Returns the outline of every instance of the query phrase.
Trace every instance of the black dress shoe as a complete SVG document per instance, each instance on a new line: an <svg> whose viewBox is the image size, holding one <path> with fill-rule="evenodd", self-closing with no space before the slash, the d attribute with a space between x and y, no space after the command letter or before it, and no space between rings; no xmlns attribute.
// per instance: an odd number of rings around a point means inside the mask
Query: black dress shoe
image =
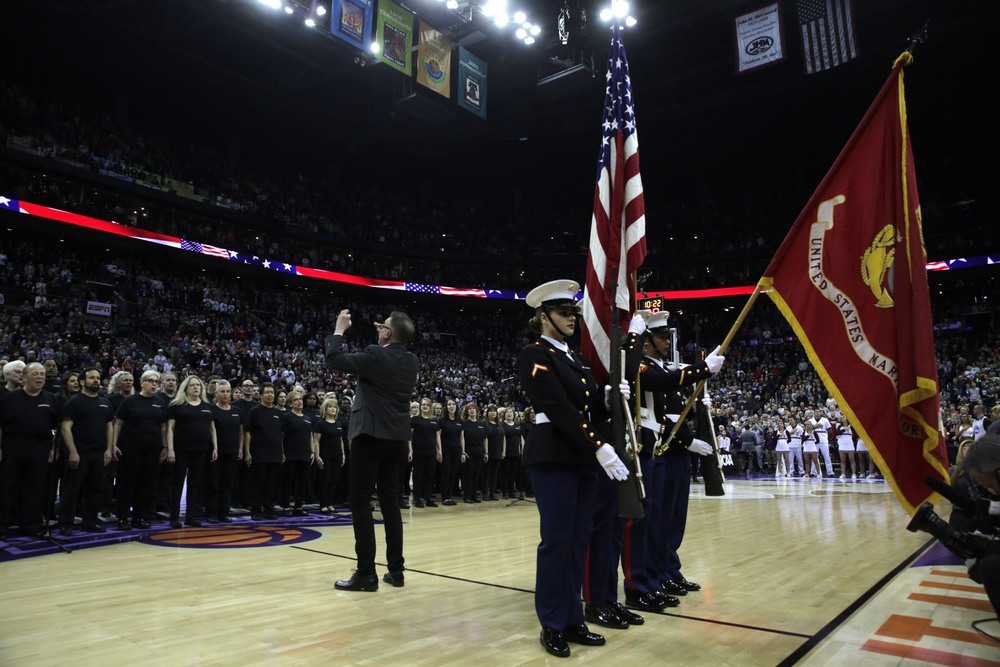
<svg viewBox="0 0 1000 667"><path fill-rule="evenodd" d="M296 508L291 511L291 515L294 516L307 516L307 514L304 509L300 508Z"/></svg>
<svg viewBox="0 0 1000 667"><path fill-rule="evenodd" d="M686 580L683 576L679 579L675 580L675 582L688 591L694 592L702 590L702 585Z"/></svg>
<svg viewBox="0 0 1000 667"><path fill-rule="evenodd" d="M585 607L585 618L588 622L614 629L627 629L629 624L609 607L605 606L591 606L589 605Z"/></svg>
<svg viewBox="0 0 1000 667"><path fill-rule="evenodd" d="M106 531L103 525L95 523L84 523L81 529L85 532L92 533L102 533Z"/></svg>
<svg viewBox="0 0 1000 667"><path fill-rule="evenodd" d="M231 524L234 520L230 517L225 515L218 517L218 521L221 523L227 524Z"/></svg>
<svg viewBox="0 0 1000 667"><path fill-rule="evenodd" d="M449 498L442 501L442 505L449 506L453 506L457 505L456 501L452 500L454 499ZM433 506L429 501L428 506Z"/></svg>
<svg viewBox="0 0 1000 667"><path fill-rule="evenodd" d="M671 580L666 580L661 583L661 588L665 594L676 596L686 596L688 591L682 585L675 581Z"/></svg>
<svg viewBox="0 0 1000 667"><path fill-rule="evenodd" d="M562 631L565 641L591 646L600 646L605 645L606 641L602 635L590 632L585 623L569 626Z"/></svg>
<svg viewBox="0 0 1000 667"><path fill-rule="evenodd" d="M640 593L636 591L626 591L625 595L626 599L625 606L635 609L652 612L662 612L667 606L667 602L654 595L647 593Z"/></svg>
<svg viewBox="0 0 1000 667"><path fill-rule="evenodd" d="M417 508L424 508L426 504L422 501L416 501L413 505Z"/></svg>
<svg viewBox="0 0 1000 667"><path fill-rule="evenodd" d="M663 602L665 607L676 607L680 605L680 600L679 598L668 594L661 590L649 594Z"/></svg>
<svg viewBox="0 0 1000 667"><path fill-rule="evenodd" d="M438 505L435 501L431 500L427 500L429 501L426 501L426 506L429 507L434 507L434 508L438 507ZM445 504L447 504L446 501Z"/></svg>
<svg viewBox="0 0 1000 667"><path fill-rule="evenodd" d="M608 606L617 614L618 618L619 617L630 625L643 625L645 621L643 617L630 611L620 602L615 602Z"/></svg>
<svg viewBox="0 0 1000 667"><path fill-rule="evenodd" d="M463 501L464 503L469 504L473 504L477 501L476 500L468 498L465 498Z"/></svg>
<svg viewBox="0 0 1000 667"><path fill-rule="evenodd" d="M68 537L73 535L73 527L66 525L61 525L58 529L60 536Z"/></svg>
<svg viewBox="0 0 1000 667"><path fill-rule="evenodd" d="M388 584L390 584L395 587L404 587L404 574L401 572L395 573L387 571L383 576L383 581Z"/></svg>
<svg viewBox="0 0 1000 667"><path fill-rule="evenodd" d="M121 531L130 531L132 528L132 523L130 519L119 519L117 523L117 529Z"/></svg>
<svg viewBox="0 0 1000 667"><path fill-rule="evenodd" d="M172 529L178 529L182 528L182 525L179 519L171 519L169 523L169 527Z"/></svg>
<svg viewBox="0 0 1000 667"><path fill-rule="evenodd" d="M354 591L373 592L378 590L378 579L376 574L366 575L359 575L356 571L350 579L345 581L341 580L336 581L335 586L336 590L349 591Z"/></svg>
<svg viewBox="0 0 1000 667"><path fill-rule="evenodd" d="M559 657L568 657L571 653L562 631L543 627L540 636L540 643L549 654Z"/></svg>
<svg viewBox="0 0 1000 667"><path fill-rule="evenodd" d="M403 510L407 510L411 508L408 502L404 501L400 501L399 505L399 509Z"/></svg>
<svg viewBox="0 0 1000 667"><path fill-rule="evenodd" d="M185 523L187 526L192 527L202 527L202 524L200 520L196 519L187 519Z"/></svg>
<svg viewBox="0 0 1000 667"><path fill-rule="evenodd" d="M146 520L141 518L136 518L138 519L134 519L132 523L135 528L142 529L149 529L151 526L150 522Z"/></svg>

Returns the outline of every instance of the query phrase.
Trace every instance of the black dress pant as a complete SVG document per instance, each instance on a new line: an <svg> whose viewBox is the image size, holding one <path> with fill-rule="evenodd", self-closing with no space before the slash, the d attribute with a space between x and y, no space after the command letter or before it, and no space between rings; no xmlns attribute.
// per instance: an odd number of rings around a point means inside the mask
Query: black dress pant
<svg viewBox="0 0 1000 667"><path fill-rule="evenodd" d="M446 447L442 451L442 459L440 489L443 500L447 500L452 498L457 482L458 474L461 463L462 453L460 448Z"/></svg>
<svg viewBox="0 0 1000 667"><path fill-rule="evenodd" d="M399 506L398 474L400 464L406 458L407 446L404 441L391 441L360 434L352 443L350 498L356 551L358 559L357 574L360 578L375 574L376 545L371 503L371 494L377 489L386 539L386 558L389 571L396 573L404 570L402 521Z"/></svg>
<svg viewBox="0 0 1000 667"><path fill-rule="evenodd" d="M104 451L79 451L80 459L76 469L66 465L60 495L59 526L73 526L78 497L82 498L83 505L82 514L84 525L96 525L102 498L104 474Z"/></svg>
<svg viewBox="0 0 1000 667"><path fill-rule="evenodd" d="M45 483L51 444L43 442L32 444L13 443L5 441L3 445L3 455L0 464L0 485L3 491L0 501L0 529L5 529L16 520L24 531L31 533L43 531L43 512L45 492Z"/></svg>
<svg viewBox="0 0 1000 667"><path fill-rule="evenodd" d="M496 497L498 480L498 475L502 459L498 457L495 458L491 457L485 464L485 472L483 476L483 495L484 499L488 497Z"/></svg>
<svg viewBox="0 0 1000 667"><path fill-rule="evenodd" d="M185 477L187 478L186 519L189 521L200 516L201 510L204 500L205 475L211 452L204 450L175 450L175 461L173 467L173 479L170 500L170 516L173 521L179 519L180 513L180 501L184 485Z"/></svg>
<svg viewBox="0 0 1000 667"><path fill-rule="evenodd" d="M130 518L134 521L144 519L148 509L148 504L151 491L158 482L158 470L163 449L160 445L146 446L119 442L121 453L118 464L117 517L121 520Z"/></svg>
<svg viewBox="0 0 1000 667"><path fill-rule="evenodd" d="M413 494L415 502L426 501L431 501L433 492L433 481L436 464L436 454L428 455L415 455L413 458Z"/></svg>
<svg viewBox="0 0 1000 667"><path fill-rule="evenodd" d="M463 484L463 494L465 499L470 500L475 500L477 489L479 489L484 463L485 449L471 449L467 451L467 460L465 464L465 474Z"/></svg>
<svg viewBox="0 0 1000 667"><path fill-rule="evenodd" d="M279 491L281 468L281 462L261 462L254 459L251 466L252 486L252 504L251 509L253 513L263 513L266 518L274 518L274 505Z"/></svg>
<svg viewBox="0 0 1000 667"><path fill-rule="evenodd" d="M310 461L300 461L286 460L283 465L285 484L283 487L287 489L289 495L282 496L282 504L285 508L289 506L289 496L294 496L293 506L298 509L301 509L304 503L307 489Z"/></svg>
<svg viewBox="0 0 1000 667"><path fill-rule="evenodd" d="M229 454L220 454L216 460L208 464L208 482L206 486L206 514L211 517L221 518L228 516L231 508L233 484L235 473L239 463L236 452Z"/></svg>
<svg viewBox="0 0 1000 667"><path fill-rule="evenodd" d="M523 494L524 490L524 471L521 465L521 457L515 457L507 456L501 464L500 481L505 497L513 497L516 492Z"/></svg>
<svg viewBox="0 0 1000 667"><path fill-rule="evenodd" d="M319 475L317 489L317 496L320 507L327 507L335 505L335 495L337 483L343 462L339 449L330 448L330 450L320 452L324 465Z"/></svg>

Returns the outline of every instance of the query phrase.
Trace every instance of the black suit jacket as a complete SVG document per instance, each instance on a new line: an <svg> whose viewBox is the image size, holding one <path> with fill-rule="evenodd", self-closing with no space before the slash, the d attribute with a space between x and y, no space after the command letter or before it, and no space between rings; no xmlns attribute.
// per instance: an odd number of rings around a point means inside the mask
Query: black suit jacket
<svg viewBox="0 0 1000 667"><path fill-rule="evenodd" d="M363 352L350 354L342 350L342 335L334 334L326 338L326 363L330 368L355 374L358 378L357 390L351 413L348 437L350 441L362 434L385 440L408 441L411 436L409 404L416 384L419 362L416 356L407 350L405 344L395 343L384 346L370 345Z"/></svg>

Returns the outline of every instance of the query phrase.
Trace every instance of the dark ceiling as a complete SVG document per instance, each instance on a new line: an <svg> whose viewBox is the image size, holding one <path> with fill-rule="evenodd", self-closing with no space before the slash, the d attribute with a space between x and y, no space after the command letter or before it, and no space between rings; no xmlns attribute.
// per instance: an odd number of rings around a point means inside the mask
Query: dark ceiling
<svg viewBox="0 0 1000 667"><path fill-rule="evenodd" d="M252 0L9 0L4 3L5 40L0 49L0 79L86 98L109 113L126 108L131 125L189 136L225 151L238 144L243 163L257 167L264 162L321 173L333 168L343 178L441 184L538 198L562 191L574 202L588 206L597 147L607 30L597 19L597 2L579 0L590 9L589 36L582 49L595 55L597 78L576 92L557 99L539 90L538 76L553 72L551 60L571 55L556 40L556 17L563 0L525 0L521 6L545 29L538 44L528 47L488 23L478 27L487 38L468 48L489 62L489 118L485 122L429 94L422 96L431 109L454 114L441 124L427 122L396 103L405 77L381 64L358 65L352 49ZM718 196L731 187L779 188L804 199L820 180L889 73L892 60L907 46L907 37L929 19L929 40L916 49L916 63L907 70L908 100L916 154L970 161L983 159L1000 147L985 97L998 76L986 57L1000 18L1000 3L992 1L854 0L860 57L829 72L805 75L792 0L781 0L787 56L784 62L743 75L735 74L733 17L768 3L763 0L634 0L639 25L625 34L633 81L647 199ZM463 29L455 16L434 0L408 0L408 6L434 26Z"/></svg>

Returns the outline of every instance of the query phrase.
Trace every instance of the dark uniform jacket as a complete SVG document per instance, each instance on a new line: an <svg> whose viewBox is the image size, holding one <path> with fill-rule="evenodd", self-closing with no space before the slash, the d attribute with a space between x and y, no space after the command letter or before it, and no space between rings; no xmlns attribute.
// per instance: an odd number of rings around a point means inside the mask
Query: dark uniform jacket
<svg viewBox="0 0 1000 667"><path fill-rule="evenodd" d="M639 371L639 389L642 395L642 406L649 411L651 401L655 421L664 426L661 436L655 434L643 427L641 439L644 444L644 451L668 436L674 425L674 421L665 415L681 413L687 400L680 388L697 382L711 376L706 363L702 361L684 368L671 370L662 367L655 361L647 357L641 361ZM680 427L667 450L668 454L682 453L687 454L686 450L695 436L686 422Z"/></svg>
<svg viewBox="0 0 1000 667"><path fill-rule="evenodd" d="M395 343L383 346L369 345L363 352L350 354L342 350L342 335L334 334L326 338L326 362L328 367L357 375L358 381L356 394L351 412L348 439L352 440L363 434L379 439L404 442L410 440L411 434L409 403L415 387L419 365L417 357L406 349L405 344Z"/></svg>
<svg viewBox="0 0 1000 667"><path fill-rule="evenodd" d="M520 352L517 364L520 382L537 415L543 413L549 422L536 424L530 431L523 453L523 464L555 463L597 466L596 450L606 442L606 436L594 425L603 423L609 416L604 404L604 390L597 385L589 364L582 356L572 353L572 358L543 337Z"/></svg>

